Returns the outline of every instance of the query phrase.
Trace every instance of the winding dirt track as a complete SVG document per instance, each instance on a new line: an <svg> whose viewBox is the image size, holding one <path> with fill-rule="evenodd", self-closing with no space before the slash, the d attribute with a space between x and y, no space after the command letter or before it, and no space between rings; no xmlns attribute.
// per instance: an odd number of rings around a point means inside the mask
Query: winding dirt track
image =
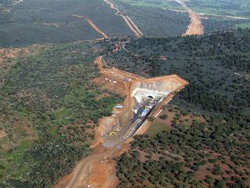
<svg viewBox="0 0 250 188"><path fill-rule="evenodd" d="M187 31L183 34L183 36L194 35L203 35L204 33L204 27L201 20L200 15L196 13L192 10L185 4L184 0L174 0L178 3L189 13L189 16L191 20L190 26L189 24Z"/></svg>
<svg viewBox="0 0 250 188"><path fill-rule="evenodd" d="M105 33L94 23L89 19L87 17L74 14L72 16L79 18L85 19L91 26L94 30L100 34L105 38L109 38L109 36Z"/></svg>
<svg viewBox="0 0 250 188"><path fill-rule="evenodd" d="M110 8L116 11L116 14L114 15L121 16L127 25L130 29L135 35L136 37L141 38L139 37L143 36L143 34L139 28L132 20L129 16L125 16L118 8L118 7L108 0L104 0L104 2L108 4Z"/></svg>

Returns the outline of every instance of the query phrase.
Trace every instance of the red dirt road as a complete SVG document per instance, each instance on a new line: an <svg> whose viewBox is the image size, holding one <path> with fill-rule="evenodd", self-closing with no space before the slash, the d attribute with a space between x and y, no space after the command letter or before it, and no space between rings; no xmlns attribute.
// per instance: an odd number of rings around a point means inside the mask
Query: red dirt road
<svg viewBox="0 0 250 188"><path fill-rule="evenodd" d="M87 185L91 185L91 188L109 188L118 183L118 179L116 178L115 161L112 160L113 157L117 151L118 150L113 148L111 149L105 149L101 146L99 146L92 155L84 159L78 163L71 174L62 178L59 182L55 187L56 188L84 188L89 186Z"/></svg>
<svg viewBox="0 0 250 188"><path fill-rule="evenodd" d="M185 34L184 35L184 36L193 35L200 35L204 34L204 26L202 24L200 16L196 13L192 11L192 12L189 13L191 20L191 24L189 25L187 30Z"/></svg>
<svg viewBox="0 0 250 188"><path fill-rule="evenodd" d="M192 10L186 5L184 0L174 0L178 3L189 13L189 16L191 20L190 26L189 24L187 31L183 34L183 36L194 35L203 35L204 33L204 27L202 23L200 15L196 13Z"/></svg>
<svg viewBox="0 0 250 188"><path fill-rule="evenodd" d="M105 38L109 38L109 36L105 33L94 23L89 19L87 17L73 14L72 16L79 18L85 19L91 26L94 30L100 34Z"/></svg>
<svg viewBox="0 0 250 188"><path fill-rule="evenodd" d="M116 11L116 14L114 15L121 16L127 25L130 29L135 35L136 37L141 38L139 37L143 36L143 34L139 28L132 20L129 16L127 16L123 15L121 11L118 8L118 7L108 0L104 0L104 2L108 4L110 8Z"/></svg>

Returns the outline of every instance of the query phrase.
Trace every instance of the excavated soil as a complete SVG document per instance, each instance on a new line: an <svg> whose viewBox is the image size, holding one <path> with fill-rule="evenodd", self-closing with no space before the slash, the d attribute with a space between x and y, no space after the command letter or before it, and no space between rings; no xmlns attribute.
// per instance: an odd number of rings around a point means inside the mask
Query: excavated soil
<svg viewBox="0 0 250 188"><path fill-rule="evenodd" d="M112 127L112 125L116 124L116 121L114 117L112 116L108 116L110 117L104 117L100 119L98 124L99 126L95 128L95 140L93 145L91 145L91 148L95 148L97 145L101 144L102 141L102 137L105 133L110 131Z"/></svg>
<svg viewBox="0 0 250 188"><path fill-rule="evenodd" d="M203 35L204 33L204 26L202 24L201 18L197 13L193 12L192 12L190 13L189 13L191 20L191 24L189 25L187 30L185 34L184 35L184 36L193 35Z"/></svg>
<svg viewBox="0 0 250 188"><path fill-rule="evenodd" d="M161 107L167 103L173 98L174 94L184 88L189 83L176 75L159 77L148 79L120 70L113 68L110 69L104 68L105 62L101 56L95 61L100 71L101 75L99 78L95 78L93 82L101 87L112 91L121 95L126 96L124 107L119 113L116 109L116 113L110 117L104 117L99 122L99 126L95 129L96 135L96 139L92 147L94 151L92 155L80 161L74 168L72 173L67 176L63 177L55 187L56 188L79 188L91 186L91 188L116 188L119 182L116 176L116 162L112 159L119 156L130 149L130 143L133 139L132 138L123 143L120 142L123 135L118 136L111 139L116 139L115 144L111 147L105 148L103 142L102 136L111 130L114 124L120 124L121 127L128 125L133 113L132 110L134 99L131 92L136 88L145 88L159 90L167 90L171 92L166 99L161 102L158 108L153 111L151 115L156 116L161 112ZM136 134L143 134L151 124L148 120Z"/></svg>
<svg viewBox="0 0 250 188"><path fill-rule="evenodd" d="M98 162L93 165L92 168L93 169L89 177L89 181L90 181L92 186L94 187L98 187L102 188L107 187L111 187L117 185L118 185L119 181L117 177L116 176L116 162L113 160L103 160L105 161Z"/></svg>

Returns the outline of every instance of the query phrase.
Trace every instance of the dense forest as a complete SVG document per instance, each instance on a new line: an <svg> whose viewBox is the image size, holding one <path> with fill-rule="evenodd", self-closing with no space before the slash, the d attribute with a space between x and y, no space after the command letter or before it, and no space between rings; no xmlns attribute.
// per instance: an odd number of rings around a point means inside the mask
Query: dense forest
<svg viewBox="0 0 250 188"><path fill-rule="evenodd" d="M94 129L97 124L100 117L111 115L113 105L122 100L119 96L99 88L91 83L91 80L98 75L98 70L94 63L95 54L95 50L93 46L87 43L77 43L73 44L51 45L42 48L34 54L15 60L15 64L7 75L0 75L6 81L1 85L0 92L0 159L0 187L32 188L39 188L52 187L59 178L69 173L74 166L76 162L90 154L90 150L89 146L92 142L95 134Z"/></svg>
<svg viewBox="0 0 250 188"><path fill-rule="evenodd" d="M173 74L177 74L189 81L189 85L175 97L171 104L182 111L178 111L170 122L172 129L159 133L154 136L137 136L132 145L132 149L118 158L117 174L120 180L120 187L214 187L245 187L249 186L250 165L249 161L250 157L249 145L250 137L249 133L250 121L250 30L242 29L220 33L219 32L203 36L175 37L167 38L115 39L101 43L104 48L103 54L109 66L112 66L148 77ZM187 127L185 121L178 120L190 113L198 114L205 120L195 119L193 114L191 124ZM113 51L115 42L121 45L118 51ZM162 120L169 116L161 116Z"/></svg>

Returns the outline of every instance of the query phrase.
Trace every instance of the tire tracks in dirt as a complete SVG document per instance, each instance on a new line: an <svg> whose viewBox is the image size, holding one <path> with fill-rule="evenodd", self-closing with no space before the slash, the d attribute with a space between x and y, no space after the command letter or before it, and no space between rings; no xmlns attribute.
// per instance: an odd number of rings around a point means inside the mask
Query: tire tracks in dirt
<svg viewBox="0 0 250 188"><path fill-rule="evenodd" d="M125 22L129 28L135 35L135 36L139 38L143 36L143 34L141 30L139 28L133 21L130 17L123 14L118 8L118 7L108 0L104 0L105 3L109 5L110 8L116 11L115 15L122 17Z"/></svg>

